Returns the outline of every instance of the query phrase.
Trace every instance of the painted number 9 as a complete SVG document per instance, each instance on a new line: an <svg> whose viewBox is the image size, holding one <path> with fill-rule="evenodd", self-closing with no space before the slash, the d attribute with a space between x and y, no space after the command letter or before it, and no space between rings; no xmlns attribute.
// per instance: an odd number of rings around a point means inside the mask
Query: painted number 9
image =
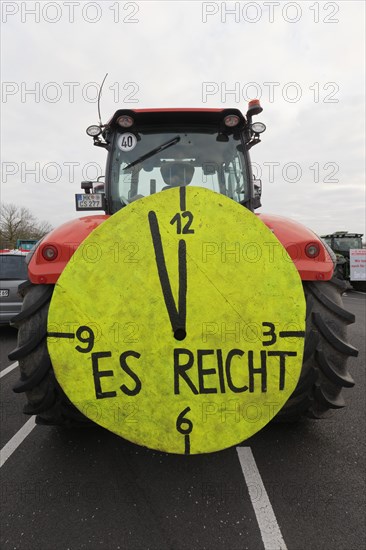
<svg viewBox="0 0 366 550"><path fill-rule="evenodd" d="M74 348L81 353L88 353L92 351L94 345L95 337L93 330L87 326L80 326L76 332L76 337L82 344L86 344L86 347L82 347L78 345Z"/></svg>

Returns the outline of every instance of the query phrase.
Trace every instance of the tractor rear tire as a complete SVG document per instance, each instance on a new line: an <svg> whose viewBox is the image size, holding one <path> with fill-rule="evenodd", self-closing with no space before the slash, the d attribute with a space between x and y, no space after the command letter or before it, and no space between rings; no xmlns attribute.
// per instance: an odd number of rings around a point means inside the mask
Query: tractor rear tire
<svg viewBox="0 0 366 550"><path fill-rule="evenodd" d="M347 325L355 322L355 316L343 308L342 293L347 289L347 283L334 277L330 282L304 282L303 286L306 300L306 331L303 363L300 379L294 392L276 417L276 421L295 421L304 416L315 418L324 417L329 410L343 408L345 404L341 389L354 386L354 381L347 368L348 357L358 355L358 351L347 342Z"/></svg>
<svg viewBox="0 0 366 550"><path fill-rule="evenodd" d="M34 285L29 280L19 286L19 292L24 298L21 313L12 319L12 325L18 328L18 344L16 349L8 355L10 359L19 361L20 379L12 390L17 393L25 392L27 400L22 412L28 415L36 415L36 423L41 424L74 427L84 426L92 423L74 407L61 388L55 377L47 347L47 322L49 306L55 285Z"/></svg>

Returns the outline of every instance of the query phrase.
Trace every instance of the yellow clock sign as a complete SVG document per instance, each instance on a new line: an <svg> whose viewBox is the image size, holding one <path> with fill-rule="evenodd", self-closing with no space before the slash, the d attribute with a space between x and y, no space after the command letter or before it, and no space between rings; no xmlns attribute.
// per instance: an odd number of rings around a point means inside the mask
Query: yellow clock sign
<svg viewBox="0 0 366 550"><path fill-rule="evenodd" d="M256 433L273 418L295 389L301 370L305 330L305 302L300 278L294 264L271 231L251 212L227 197L199 187L176 187L136 201L123 208L95 230L78 249L60 277L50 305L48 328L48 346L56 377L68 397L83 414L107 429L135 443L171 453L190 454L212 452L237 444Z"/></svg>

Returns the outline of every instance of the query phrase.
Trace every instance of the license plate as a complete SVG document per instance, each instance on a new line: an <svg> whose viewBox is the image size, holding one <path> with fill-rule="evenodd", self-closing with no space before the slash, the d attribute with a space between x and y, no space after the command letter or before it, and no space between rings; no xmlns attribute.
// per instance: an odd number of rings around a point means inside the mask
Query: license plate
<svg viewBox="0 0 366 550"><path fill-rule="evenodd" d="M8 297L9 295L9 290L7 289L1 289L0 292L0 297Z"/></svg>
<svg viewBox="0 0 366 550"><path fill-rule="evenodd" d="M103 195L97 193L95 194L75 194L76 204L76 210L103 210Z"/></svg>

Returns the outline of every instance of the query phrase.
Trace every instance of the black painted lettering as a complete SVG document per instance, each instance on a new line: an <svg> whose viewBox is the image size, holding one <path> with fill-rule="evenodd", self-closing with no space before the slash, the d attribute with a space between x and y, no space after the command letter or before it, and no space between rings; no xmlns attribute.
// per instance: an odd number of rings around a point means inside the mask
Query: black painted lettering
<svg viewBox="0 0 366 550"><path fill-rule="evenodd" d="M191 411L191 407L186 407L178 416L176 422L176 428L179 433L183 435L188 435L192 432L193 426L193 424L191 420L184 416Z"/></svg>
<svg viewBox="0 0 366 550"><path fill-rule="evenodd" d="M174 394L180 394L179 379L180 376L183 379L191 390L193 394L197 395L199 393L197 389L189 377L186 371L192 367L194 362L194 355L190 350L182 348L175 348L174 351ZM180 355L184 355L188 357L187 363L180 364Z"/></svg>
<svg viewBox="0 0 366 550"><path fill-rule="evenodd" d="M268 326L269 330L265 332L263 332L263 336L267 336L271 339L267 341L262 341L263 345L264 346L268 346L272 345L276 342L277 338L275 331L275 326L273 323L267 322L262 322L262 326L267 328Z"/></svg>
<svg viewBox="0 0 366 550"><path fill-rule="evenodd" d="M94 383L96 398L98 399L116 397L116 391L104 392L102 391L101 386L100 378L105 377L113 376L114 374L112 370L104 371L99 371L99 359L111 357L111 352L95 352L91 354Z"/></svg>
<svg viewBox="0 0 366 550"><path fill-rule="evenodd" d="M241 357L244 355L244 351L237 349L232 349L234 350L230 350L227 356L225 364L227 382L228 386L232 392L236 393L240 393L244 392L248 390L248 386L247 385L241 386L243 387L238 387L234 385L231 374L231 363L234 356L238 356Z"/></svg>
<svg viewBox="0 0 366 550"><path fill-rule="evenodd" d="M133 396L137 395L141 389L141 382L137 375L131 369L128 365L126 361L127 357L134 357L138 359L141 355L140 353L130 350L129 351L123 352L120 356L119 361L120 359L120 365L123 371L130 376L135 383L135 387L132 389L128 388L125 384L121 384L120 388L126 395Z"/></svg>
<svg viewBox="0 0 366 550"><path fill-rule="evenodd" d="M255 390L254 375L261 375L261 392L267 392L267 374L266 355L266 351L260 351L261 359L261 368L254 368L254 353L251 349L248 353L249 380L249 390L252 394Z"/></svg>
<svg viewBox="0 0 366 550"><path fill-rule="evenodd" d="M219 377L220 389L221 393L225 393L226 392L225 385L224 372L223 367L223 363L222 350L218 348L217 353L218 373Z"/></svg>
<svg viewBox="0 0 366 550"><path fill-rule="evenodd" d="M285 388L285 383L286 361L286 356L297 356L297 352L283 351L279 351L277 352L273 351L269 351L267 356L275 356L280 357L280 363L279 367L280 371L279 382L279 390L284 390Z"/></svg>
<svg viewBox="0 0 366 550"><path fill-rule="evenodd" d="M217 393L217 388L209 388L205 387L204 382L204 376L212 374L216 374L216 368L203 369L203 357L206 355L213 355L215 350L197 350L198 377L199 385L199 394L206 394Z"/></svg>
<svg viewBox="0 0 366 550"><path fill-rule="evenodd" d="M194 230L192 229L191 228L192 223L194 218L192 213L190 211L186 211L182 213L182 218L187 218L187 221L182 231L183 234L194 234Z"/></svg>
<svg viewBox="0 0 366 550"><path fill-rule="evenodd" d="M171 225L177 224L177 234L181 234L181 217L179 213L176 213L170 222Z"/></svg>
<svg viewBox="0 0 366 550"><path fill-rule="evenodd" d="M194 234L194 230L191 227L194 218L192 213L189 211L185 211L182 213L176 213L172 219L171 218L170 224L172 225L176 224L177 226L177 234ZM182 226L182 219L184 218L187 220L184 226Z"/></svg>
<svg viewBox="0 0 366 550"><path fill-rule="evenodd" d="M176 428L178 432L184 435L184 442L185 454L188 455L190 454L190 435L188 435L192 432L193 426L193 422L188 418L184 416L191 411L190 407L187 407L180 413L177 419L176 424Z"/></svg>
<svg viewBox="0 0 366 550"><path fill-rule="evenodd" d="M77 329L76 334L76 336L78 340L82 343L86 344L86 345L85 349L78 345L74 348L81 353L88 353L93 349L95 338L93 330L90 327L86 326L81 326Z"/></svg>

